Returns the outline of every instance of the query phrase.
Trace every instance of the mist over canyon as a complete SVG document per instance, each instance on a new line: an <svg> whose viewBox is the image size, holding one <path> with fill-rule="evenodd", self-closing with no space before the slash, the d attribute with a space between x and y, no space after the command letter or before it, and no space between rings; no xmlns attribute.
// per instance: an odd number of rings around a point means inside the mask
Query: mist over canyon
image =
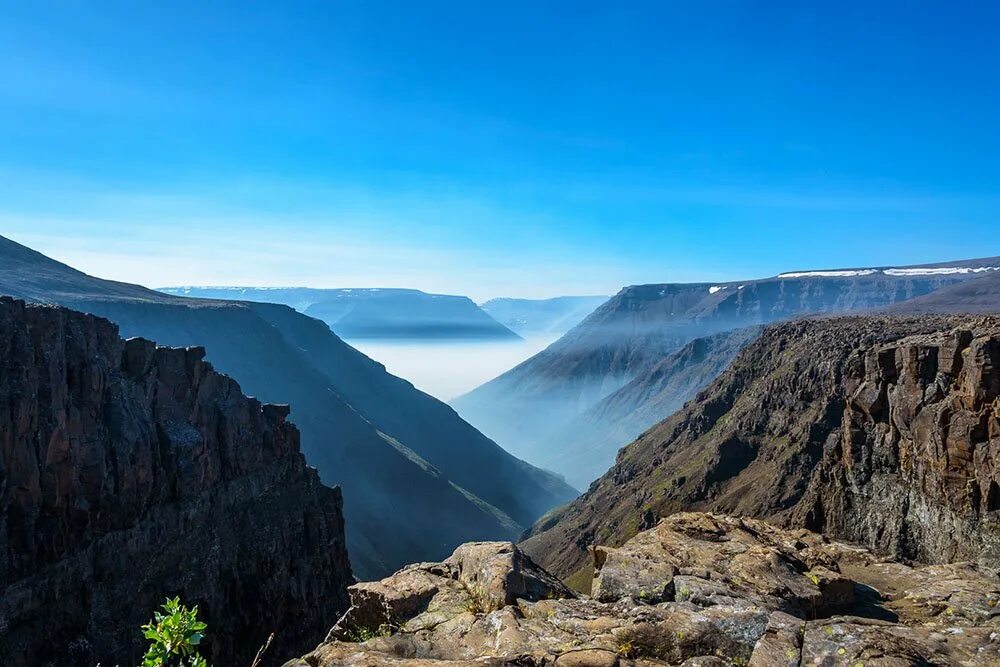
<svg viewBox="0 0 1000 667"><path fill-rule="evenodd" d="M347 340L351 345L371 358L385 365L389 372L409 380L416 387L444 401L449 401L465 394L548 347L558 337L537 335L516 340L496 341L443 341L384 339Z"/></svg>

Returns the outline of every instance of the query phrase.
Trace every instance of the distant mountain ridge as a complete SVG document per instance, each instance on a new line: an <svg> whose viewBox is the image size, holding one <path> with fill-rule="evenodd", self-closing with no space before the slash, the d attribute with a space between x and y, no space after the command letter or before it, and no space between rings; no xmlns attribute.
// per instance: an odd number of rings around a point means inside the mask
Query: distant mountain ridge
<svg viewBox="0 0 1000 667"><path fill-rule="evenodd" d="M639 401L617 401L618 410L596 407L605 399L651 371L658 364L694 339L805 315L873 311L912 301L939 313L943 304L933 302L933 293L954 294L965 285L986 284L1000 274L1000 256L921 265L821 270L797 270L762 279L712 283L635 285L623 289L548 348L508 372L451 402L462 415L517 456L558 471L579 487L589 484L598 470L610 467L617 449L656 422ZM1000 308L1000 295L992 296L986 287L980 295L982 309L994 302ZM717 366L701 373L705 384L722 369ZM588 418L601 413L601 424ZM647 393L640 389L631 392L635 397ZM580 431L589 431L582 443Z"/></svg>
<svg viewBox="0 0 1000 667"><path fill-rule="evenodd" d="M574 497L576 492L557 477L514 458L459 417L451 408L385 371L384 367L343 342L323 323L279 304L176 297L137 286L92 277L0 236L0 293L36 302L55 303L108 318L118 324L124 337L141 336L169 346L204 346L214 367L237 380L245 392L267 402L292 404L292 420L302 432L302 450L310 464L317 467L324 482L342 485L349 548L355 571L363 578L382 575L409 561L439 558L460 543L472 539L510 539L548 509Z"/></svg>
<svg viewBox="0 0 1000 667"><path fill-rule="evenodd" d="M522 335L563 334L575 326L609 298L605 296L562 296L548 299L496 298L483 303L479 306L495 319L514 331Z"/></svg>
<svg viewBox="0 0 1000 667"><path fill-rule="evenodd" d="M519 340L518 335L498 322L466 296L431 294L415 289L393 288L341 288L335 289L296 287L159 287L160 292L177 296L217 299L237 299L257 302L282 303L327 323L337 335L347 339L472 340Z"/></svg>

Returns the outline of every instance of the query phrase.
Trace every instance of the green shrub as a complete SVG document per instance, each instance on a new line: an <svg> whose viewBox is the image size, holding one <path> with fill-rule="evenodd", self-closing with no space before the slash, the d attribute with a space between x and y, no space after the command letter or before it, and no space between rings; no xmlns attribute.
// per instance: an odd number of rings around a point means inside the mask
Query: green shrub
<svg viewBox="0 0 1000 667"><path fill-rule="evenodd" d="M207 625L197 619L198 611L197 605L190 609L180 603L180 598L168 599L162 607L163 612L154 612L153 620L142 627L144 635L151 643L143 659L141 667L208 667L207 662L197 651Z"/></svg>

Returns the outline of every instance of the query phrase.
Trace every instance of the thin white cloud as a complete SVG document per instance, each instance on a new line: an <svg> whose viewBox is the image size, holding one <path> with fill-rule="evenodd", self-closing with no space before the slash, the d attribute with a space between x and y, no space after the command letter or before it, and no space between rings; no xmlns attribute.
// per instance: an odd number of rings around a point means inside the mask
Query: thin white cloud
<svg viewBox="0 0 1000 667"><path fill-rule="evenodd" d="M188 225L151 222L130 225L17 217L0 215L0 232L47 255L93 275L153 287L171 285L222 285L348 287L413 287L433 292L465 294L479 301L498 295L545 297L587 289L594 291L616 291L619 287L618 268L597 266L582 276L578 266L559 262L532 265L515 257L502 261L481 250L452 250L384 240L365 240L325 229L307 233L278 224L268 226L258 220L240 231L205 220L200 230Z"/></svg>

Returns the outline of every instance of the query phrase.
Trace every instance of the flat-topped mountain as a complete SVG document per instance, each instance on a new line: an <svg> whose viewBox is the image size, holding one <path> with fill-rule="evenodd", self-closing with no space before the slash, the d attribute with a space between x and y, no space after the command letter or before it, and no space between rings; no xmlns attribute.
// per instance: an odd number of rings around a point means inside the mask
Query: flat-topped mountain
<svg viewBox="0 0 1000 667"><path fill-rule="evenodd" d="M282 304L290 306L299 312L303 312L311 305L321 298L324 290L304 287L257 287L235 286L181 286L177 287L158 287L156 291L176 296L196 298L247 301Z"/></svg>
<svg viewBox="0 0 1000 667"><path fill-rule="evenodd" d="M164 348L137 337L124 342L108 320L57 307L33 306L5 297L0 299L0 660L5 667L139 665L146 643L139 628L168 595L178 595L199 609L214 628L203 649L214 664L250 664L257 650L278 627L269 662L298 653L321 638L330 616L347 608L346 586L353 582L345 544L341 490L324 486L300 453L299 432L287 419L288 406L266 405L243 395L237 382L215 371L200 348Z"/></svg>
<svg viewBox="0 0 1000 667"><path fill-rule="evenodd" d="M583 496L539 522L524 547L537 561L565 576L587 564L587 543L620 545L657 517L684 510L715 511L762 518L783 526L803 527L861 544L891 557L939 563L966 560L1000 563L1000 316L924 316L918 317L859 316L789 322L771 326L741 351L732 365L682 409L621 450L615 463Z"/></svg>
<svg viewBox="0 0 1000 667"><path fill-rule="evenodd" d="M467 297L426 293L415 289L373 288L318 289L308 288L191 287L171 287L158 290L171 295L219 299L234 299L290 305L297 310L327 323L339 337L350 339L461 340L517 340L519 336L486 313Z"/></svg>
<svg viewBox="0 0 1000 667"><path fill-rule="evenodd" d="M463 540L513 538L545 511L574 497L577 493L557 477L514 458L459 417L451 408L393 375L334 335L327 325L283 305L176 297L140 287L93 278L0 236L0 292L37 302L56 303L108 318L119 325L124 336L143 336L171 346L204 346L212 365L239 381L244 390L265 401L291 404L307 461L318 468L324 482L343 486L348 540L355 570L361 577L380 576L409 561L442 557Z"/></svg>
<svg viewBox="0 0 1000 667"><path fill-rule="evenodd" d="M565 333L575 326L607 300L608 296L562 296L548 299L494 298L481 304L481 308L502 324L523 336L557 335Z"/></svg>
<svg viewBox="0 0 1000 667"><path fill-rule="evenodd" d="M463 416L518 456L563 473L578 487L590 482L596 469L610 465L618 448L628 441L619 440L622 430L591 434L585 457L575 455L580 430L595 423L590 419L598 412L605 423L625 425L627 435L633 438L656 421L637 421L632 413L647 412L640 401L616 401L622 412L597 404L632 382L641 378L694 339L804 315L877 310L905 302L922 303L931 311L944 308L928 296L946 288L960 289L962 285L981 285L980 310L994 303L1000 311L1000 293L986 289L1000 270L1000 257L916 266L787 272L768 279L716 283L639 285L623 289L555 343L513 369L452 402ZM639 388L632 396L657 393ZM585 414L580 427L573 423ZM661 420L670 413L653 415Z"/></svg>

